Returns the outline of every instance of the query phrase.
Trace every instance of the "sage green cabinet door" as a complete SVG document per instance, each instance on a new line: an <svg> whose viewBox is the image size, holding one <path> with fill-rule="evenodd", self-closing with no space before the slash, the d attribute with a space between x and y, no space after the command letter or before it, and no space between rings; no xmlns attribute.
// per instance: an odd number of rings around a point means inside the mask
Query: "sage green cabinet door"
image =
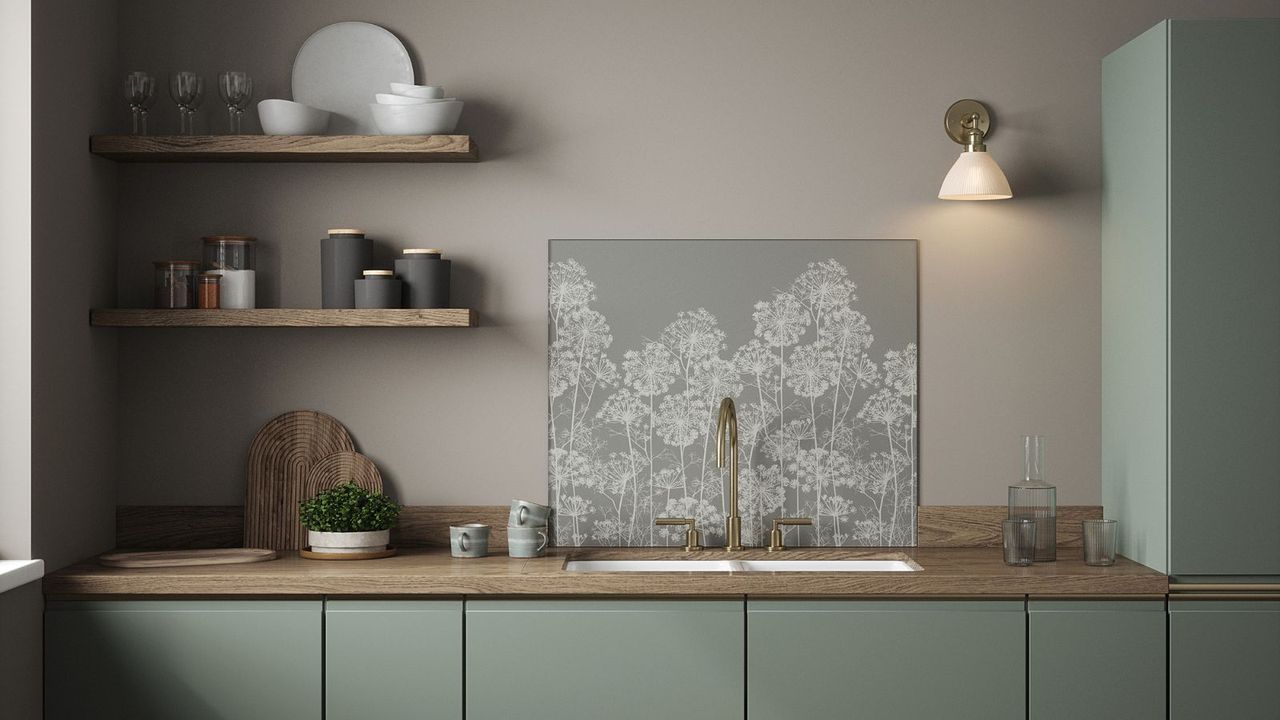
<svg viewBox="0 0 1280 720"><path fill-rule="evenodd" d="M1169 719L1174 720L1201 720L1205 718L1280 718L1280 601L1213 601L1179 600L1173 597L1169 604Z"/></svg>
<svg viewBox="0 0 1280 720"><path fill-rule="evenodd" d="M1129 720L1164 720L1166 716L1166 611L1164 601L1029 601L1029 720L1077 720L1081 718L1125 718Z"/></svg>
<svg viewBox="0 0 1280 720"><path fill-rule="evenodd" d="M752 600L747 608L747 717L751 720L777 720L781 718L827 718L881 720L885 718L947 718L951 720L1020 720L1025 717L1025 604L1021 601L821 601Z"/></svg>
<svg viewBox="0 0 1280 720"><path fill-rule="evenodd" d="M462 720L462 642L463 622L461 601L435 600L345 601L325 602L325 720Z"/></svg>
<svg viewBox="0 0 1280 720"><path fill-rule="evenodd" d="M50 720L174 720L314 720L322 714L322 603L318 601L180 601L51 602L46 607L45 717Z"/></svg>
<svg viewBox="0 0 1280 720"><path fill-rule="evenodd" d="M744 668L743 602L739 601L527 600L479 600L466 602L466 713L468 720L514 720L540 718L553 720L652 720L659 718L696 718L700 720L743 720Z"/></svg>

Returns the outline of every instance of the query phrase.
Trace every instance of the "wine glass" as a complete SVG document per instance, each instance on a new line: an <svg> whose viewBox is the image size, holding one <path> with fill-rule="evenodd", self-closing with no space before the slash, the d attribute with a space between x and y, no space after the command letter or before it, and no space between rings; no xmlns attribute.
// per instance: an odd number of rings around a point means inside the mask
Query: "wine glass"
<svg viewBox="0 0 1280 720"><path fill-rule="evenodd" d="M203 80L196 72L183 71L172 74L170 82L170 95L177 105L180 115L180 134L194 135L194 115L203 98Z"/></svg>
<svg viewBox="0 0 1280 720"><path fill-rule="evenodd" d="M253 80L247 73L239 71L223 71L218 75L219 91L222 99L227 106L229 129L229 134L241 134L241 118L253 94Z"/></svg>
<svg viewBox="0 0 1280 720"><path fill-rule="evenodd" d="M124 93L132 111L133 135L148 135L147 124L148 111L156 99L155 90L155 78L151 74L141 71L134 71L127 74L124 86Z"/></svg>

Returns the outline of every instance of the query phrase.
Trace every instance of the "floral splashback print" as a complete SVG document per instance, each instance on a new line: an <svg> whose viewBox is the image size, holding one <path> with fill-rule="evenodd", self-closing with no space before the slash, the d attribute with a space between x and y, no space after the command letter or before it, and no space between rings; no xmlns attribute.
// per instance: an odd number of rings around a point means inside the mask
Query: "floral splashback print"
<svg viewBox="0 0 1280 720"><path fill-rule="evenodd" d="M681 544L684 528L654 527L657 517L696 517L706 545L724 544L728 473L716 467L716 414L722 397L734 398L739 419L740 501L744 545L762 545L774 516L812 517L813 526L786 529L788 544L834 546L914 546L917 472L916 248L913 241L553 241L549 271L549 497L555 512L555 541L561 545L645 546Z"/></svg>

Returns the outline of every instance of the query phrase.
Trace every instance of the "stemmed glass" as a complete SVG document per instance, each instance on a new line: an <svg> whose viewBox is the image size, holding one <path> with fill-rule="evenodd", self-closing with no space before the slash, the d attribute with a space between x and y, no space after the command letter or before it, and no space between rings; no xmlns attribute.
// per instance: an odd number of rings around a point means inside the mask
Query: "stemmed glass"
<svg viewBox="0 0 1280 720"><path fill-rule="evenodd" d="M132 111L133 135L148 135L147 124L148 111L155 100L155 78L147 72L135 71L127 74L124 86L124 93Z"/></svg>
<svg viewBox="0 0 1280 720"><path fill-rule="evenodd" d="M241 134L241 118L253 94L253 80L247 73L239 71L223 71L218 75L219 92L224 102L227 106L229 129L229 134Z"/></svg>
<svg viewBox="0 0 1280 720"><path fill-rule="evenodd" d="M201 77L194 72L185 71L175 73L171 76L170 85L170 95L177 105L180 115L180 134L194 135L194 115L203 98L203 82Z"/></svg>

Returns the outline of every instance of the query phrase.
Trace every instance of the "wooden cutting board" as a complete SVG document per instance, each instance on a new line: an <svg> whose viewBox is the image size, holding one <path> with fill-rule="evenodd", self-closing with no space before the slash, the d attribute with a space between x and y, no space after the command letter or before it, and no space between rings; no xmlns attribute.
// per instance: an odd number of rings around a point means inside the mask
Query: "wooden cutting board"
<svg viewBox="0 0 1280 720"><path fill-rule="evenodd" d="M320 492L348 482L352 482L370 492L383 493L383 484L380 472L374 463L367 457L356 452L343 451L331 454L314 464L305 478L301 498L311 498Z"/></svg>
<svg viewBox="0 0 1280 720"><path fill-rule="evenodd" d="M99 556L98 562L105 566L127 568L142 568L253 563L277 559L277 554L274 550L255 548L223 548L187 550L109 553Z"/></svg>
<svg viewBox="0 0 1280 720"><path fill-rule="evenodd" d="M335 453L354 452L354 444L346 428L332 416L315 411L295 411L281 414L264 425L251 443L248 462L248 483L245 508L245 546L276 549L299 549L305 545L305 532L298 521L298 502L303 499L308 475L316 464Z"/></svg>

